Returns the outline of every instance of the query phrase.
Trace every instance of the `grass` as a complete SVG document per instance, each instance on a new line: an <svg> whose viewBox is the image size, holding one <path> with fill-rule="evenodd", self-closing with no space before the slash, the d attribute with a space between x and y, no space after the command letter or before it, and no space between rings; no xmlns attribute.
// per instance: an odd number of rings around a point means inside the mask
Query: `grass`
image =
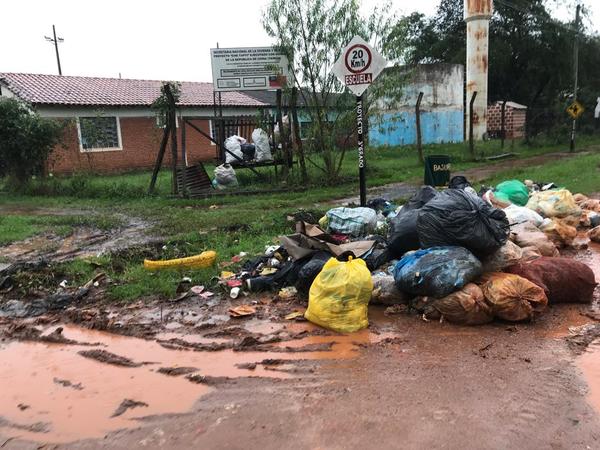
<svg viewBox="0 0 600 450"><path fill-rule="evenodd" d="M143 218L151 224L147 232L164 237L164 246L142 246L112 255L60 264L54 269L57 277L64 277L72 285L81 285L102 270L112 279L107 294L114 301L127 301L150 297L173 298L178 282L186 275L195 283L215 287L214 278L223 270L235 270L240 266L235 264L224 268L218 266L243 251L251 257L262 253L279 235L292 233L294 224L288 217L301 209L310 210L318 217L331 207L324 202L357 194L355 152L348 152L343 165L341 182L335 184L327 183L314 167L310 168L313 185L300 192L284 192L243 196L233 195L194 200L172 199L167 197L170 187L170 173L162 171L159 178L159 195L144 196L150 173L142 173L106 176L54 177L50 188L40 191L42 183L37 180L37 195L0 195L0 208L22 207L70 208L91 211L88 215L58 216L11 215L0 218L0 243L5 243L53 229L65 234L77 226L94 226L108 230L122 226L120 215ZM485 182L491 184L511 178L553 181L574 190L583 192L600 191L599 171L600 153L593 153L536 167L518 168L518 158L514 169L502 171ZM423 168L417 162L414 147L370 149L367 154L369 186L422 179ZM144 258L166 259L196 254L208 249L218 252L217 266L209 269L197 270L148 272L141 266ZM491 162L469 162L464 144L426 146L425 154L448 154L452 156L455 171ZM533 147L517 144L511 149L509 144L505 151L517 152L521 158L550 152L567 150L564 145L542 145ZM249 171L237 170L242 187L256 189L274 186L272 181L258 182ZM487 155L502 153L497 142L486 142L477 147ZM580 141L581 148L585 145L590 149L598 149L599 139L588 138L586 142ZM301 187L295 173L287 186Z"/></svg>

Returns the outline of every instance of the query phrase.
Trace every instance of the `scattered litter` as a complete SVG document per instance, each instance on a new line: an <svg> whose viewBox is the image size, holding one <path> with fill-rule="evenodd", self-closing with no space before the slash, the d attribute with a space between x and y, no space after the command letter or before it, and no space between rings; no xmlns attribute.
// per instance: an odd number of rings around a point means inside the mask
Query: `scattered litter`
<svg viewBox="0 0 600 450"><path fill-rule="evenodd" d="M600 243L600 226L596 226L596 227L590 230L589 229L588 236L590 239L591 240L595 242Z"/></svg>
<svg viewBox="0 0 600 450"><path fill-rule="evenodd" d="M235 299L239 296L240 292L240 287L235 287L231 289L230 294L229 293L230 298Z"/></svg>
<svg viewBox="0 0 600 450"><path fill-rule="evenodd" d="M217 254L213 251L205 251L198 255L184 258L180 258L168 260L160 260L156 261L144 259L144 267L149 270L172 269L192 269L207 268L213 265L216 259Z"/></svg>
<svg viewBox="0 0 600 450"><path fill-rule="evenodd" d="M282 299L288 299L293 298L297 296L298 292L296 288L292 286L293 287L287 287L283 288L279 291L278 296Z"/></svg>
<svg viewBox="0 0 600 450"><path fill-rule="evenodd" d="M252 315L256 313L256 308L250 305L241 305L239 306L230 308L228 311L230 316L233 318L244 317Z"/></svg>
<svg viewBox="0 0 600 450"><path fill-rule="evenodd" d="M235 277L235 273L228 271L222 271L220 275L220 279L225 280L230 279Z"/></svg>
<svg viewBox="0 0 600 450"><path fill-rule="evenodd" d="M286 320L292 320L304 317L305 311L295 311L293 312L288 314L283 318Z"/></svg>
<svg viewBox="0 0 600 450"><path fill-rule="evenodd" d="M62 280L58 287L65 288L68 286L68 281L65 279L66 280Z"/></svg>

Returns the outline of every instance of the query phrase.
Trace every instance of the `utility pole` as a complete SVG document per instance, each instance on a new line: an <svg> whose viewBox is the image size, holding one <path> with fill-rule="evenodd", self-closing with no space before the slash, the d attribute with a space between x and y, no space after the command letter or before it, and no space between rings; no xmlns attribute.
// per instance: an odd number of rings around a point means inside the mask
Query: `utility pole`
<svg viewBox="0 0 600 450"><path fill-rule="evenodd" d="M578 61L579 45L580 11L581 6L579 3L576 8L575 29L575 35L573 56L574 74L573 102L577 102L578 80ZM570 150L572 153L575 149L576 125L577 119L573 118L572 124L572 128L570 144Z"/></svg>
<svg viewBox="0 0 600 450"><path fill-rule="evenodd" d="M55 25L52 25L53 29L53 38L46 36L45 37L46 40L54 44L55 48L57 62L59 75L62 75L61 65L60 60L58 46L58 44L64 42L64 39L56 36Z"/></svg>

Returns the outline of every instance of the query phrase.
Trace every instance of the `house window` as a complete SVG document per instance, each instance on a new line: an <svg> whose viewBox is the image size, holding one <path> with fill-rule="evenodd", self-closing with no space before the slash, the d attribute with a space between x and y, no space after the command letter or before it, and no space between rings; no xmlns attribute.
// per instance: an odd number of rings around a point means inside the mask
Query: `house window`
<svg viewBox="0 0 600 450"><path fill-rule="evenodd" d="M233 135L240 135L240 127L237 125L233 125L225 123L225 134L224 132L225 139ZM218 140L218 132L216 122L212 120L209 121L210 129L210 135L214 140ZM216 145L212 140L210 145Z"/></svg>
<svg viewBox="0 0 600 450"><path fill-rule="evenodd" d="M81 152L96 151L105 151L122 150L122 144L119 118L114 116L99 116L95 117L79 117L77 122L80 145Z"/></svg>

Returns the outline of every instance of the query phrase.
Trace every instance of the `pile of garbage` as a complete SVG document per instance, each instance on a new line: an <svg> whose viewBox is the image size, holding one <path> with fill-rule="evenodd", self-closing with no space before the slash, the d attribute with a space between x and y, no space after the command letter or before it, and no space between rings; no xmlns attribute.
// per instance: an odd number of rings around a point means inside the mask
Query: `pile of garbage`
<svg viewBox="0 0 600 450"><path fill-rule="evenodd" d="M368 327L368 304L403 305L404 310L417 312L426 320L446 320L453 323L472 325L488 323L496 318L508 321L531 321L546 310L548 304L571 302L591 303L596 283L593 271L583 263L560 255L560 249L587 247L578 230L586 229L590 240L600 241L600 202L550 184L507 180L494 189L483 188L478 194L464 177L454 177L448 189L440 191L425 185L405 204L398 207L386 199L372 199L366 208L332 208L316 223L297 221L295 234L279 237L280 246L269 246L263 255L245 263L240 273L235 276L237 287L249 292L284 289L279 295L308 295L308 307L303 317L314 323L339 332L351 332Z"/></svg>
<svg viewBox="0 0 600 450"><path fill-rule="evenodd" d="M262 129L258 128L253 131L251 137L253 143L248 143L246 139L240 136L234 135L227 138L224 144L227 151L225 154L225 163L216 167L214 171L215 176L212 183L214 188L221 190L237 186L238 182L235 171L231 164L240 161L249 162L261 162L272 161L271 144L267 132Z"/></svg>

